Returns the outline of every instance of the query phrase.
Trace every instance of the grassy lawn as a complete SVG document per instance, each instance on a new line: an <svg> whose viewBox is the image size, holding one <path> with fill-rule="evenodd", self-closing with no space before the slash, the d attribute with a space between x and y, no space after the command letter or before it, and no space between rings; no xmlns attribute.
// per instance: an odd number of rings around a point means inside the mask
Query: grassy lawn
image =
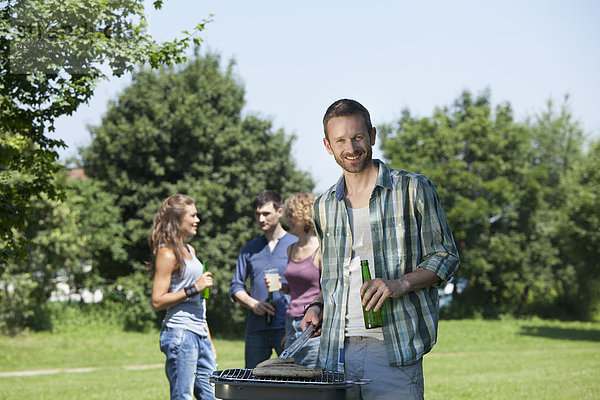
<svg viewBox="0 0 600 400"><path fill-rule="evenodd" d="M426 393L427 399L600 399L600 323L563 323L537 320L525 321L490 321L470 320L466 321L440 321L440 338L434 350L424 358Z"/></svg>
<svg viewBox="0 0 600 400"><path fill-rule="evenodd" d="M454 399L600 399L600 323L570 323L536 320L513 320L499 321L465 320L463 321L440 321L440 339L434 350L424 358L426 398L431 400ZM0 336L0 400L31 399L47 400L88 399L168 399L168 384L163 369L164 357L158 348L158 332L144 333L126 333L110 327L95 326L56 334L40 333L22 335L15 338ZM243 340L236 341L216 339L219 369L243 368ZM11 376L8 371L44 370L44 375Z"/></svg>

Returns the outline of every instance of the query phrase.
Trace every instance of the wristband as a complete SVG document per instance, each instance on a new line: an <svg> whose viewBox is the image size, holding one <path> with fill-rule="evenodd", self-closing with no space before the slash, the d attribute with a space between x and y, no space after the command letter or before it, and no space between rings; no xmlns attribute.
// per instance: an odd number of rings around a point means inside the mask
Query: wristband
<svg viewBox="0 0 600 400"><path fill-rule="evenodd" d="M314 302L310 304L305 308L303 315L305 316L305 315L309 308L310 308L315 305L320 307L321 311L325 310L324 309L324 303L320 302Z"/></svg>
<svg viewBox="0 0 600 400"><path fill-rule="evenodd" d="M199 293L198 289L194 286L196 285L191 285L185 288L184 289L185 293L188 298L192 297Z"/></svg>

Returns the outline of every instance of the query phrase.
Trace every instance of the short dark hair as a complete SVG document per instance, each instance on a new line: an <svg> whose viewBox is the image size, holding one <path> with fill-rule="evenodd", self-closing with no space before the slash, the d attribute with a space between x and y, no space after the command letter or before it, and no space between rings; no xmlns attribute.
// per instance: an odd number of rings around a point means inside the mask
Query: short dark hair
<svg viewBox="0 0 600 400"><path fill-rule="evenodd" d="M328 107L323 119L323 126L326 140L328 139L327 132L327 122L331 119L337 117L351 116L358 115L363 117L366 126L369 134L372 132L372 125L369 112L363 105L356 101L351 99L341 99L336 101Z"/></svg>
<svg viewBox="0 0 600 400"><path fill-rule="evenodd" d="M270 202L272 202L276 211L282 207L282 198L280 194L274 191L270 190L263 190L255 196L252 205L254 210Z"/></svg>

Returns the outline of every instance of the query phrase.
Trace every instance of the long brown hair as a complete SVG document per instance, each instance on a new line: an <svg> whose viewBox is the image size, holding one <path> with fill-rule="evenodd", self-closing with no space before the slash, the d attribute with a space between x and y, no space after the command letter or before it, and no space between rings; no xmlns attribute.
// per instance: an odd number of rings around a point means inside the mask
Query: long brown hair
<svg viewBox="0 0 600 400"><path fill-rule="evenodd" d="M185 267L184 244L184 236L181 231L181 224L186 212L186 207L195 203L188 195L178 194L169 197L164 200L161 205L153 220L153 228L149 238L149 242L152 252L151 268L154 273L156 258L159 249L163 244L174 252L176 260L176 266L175 270L181 275Z"/></svg>

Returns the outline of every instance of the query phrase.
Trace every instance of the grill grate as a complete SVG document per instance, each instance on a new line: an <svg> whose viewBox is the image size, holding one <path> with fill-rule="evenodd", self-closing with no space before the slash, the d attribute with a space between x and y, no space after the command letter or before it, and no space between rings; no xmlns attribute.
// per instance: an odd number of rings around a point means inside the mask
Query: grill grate
<svg viewBox="0 0 600 400"><path fill-rule="evenodd" d="M298 384L321 384L325 385L334 384L342 384L346 383L344 374L342 373L327 371L322 372L321 378L296 378L258 377L252 374L252 369L225 369L227 370L215 371L211 376L218 381L253 382L260 382Z"/></svg>

